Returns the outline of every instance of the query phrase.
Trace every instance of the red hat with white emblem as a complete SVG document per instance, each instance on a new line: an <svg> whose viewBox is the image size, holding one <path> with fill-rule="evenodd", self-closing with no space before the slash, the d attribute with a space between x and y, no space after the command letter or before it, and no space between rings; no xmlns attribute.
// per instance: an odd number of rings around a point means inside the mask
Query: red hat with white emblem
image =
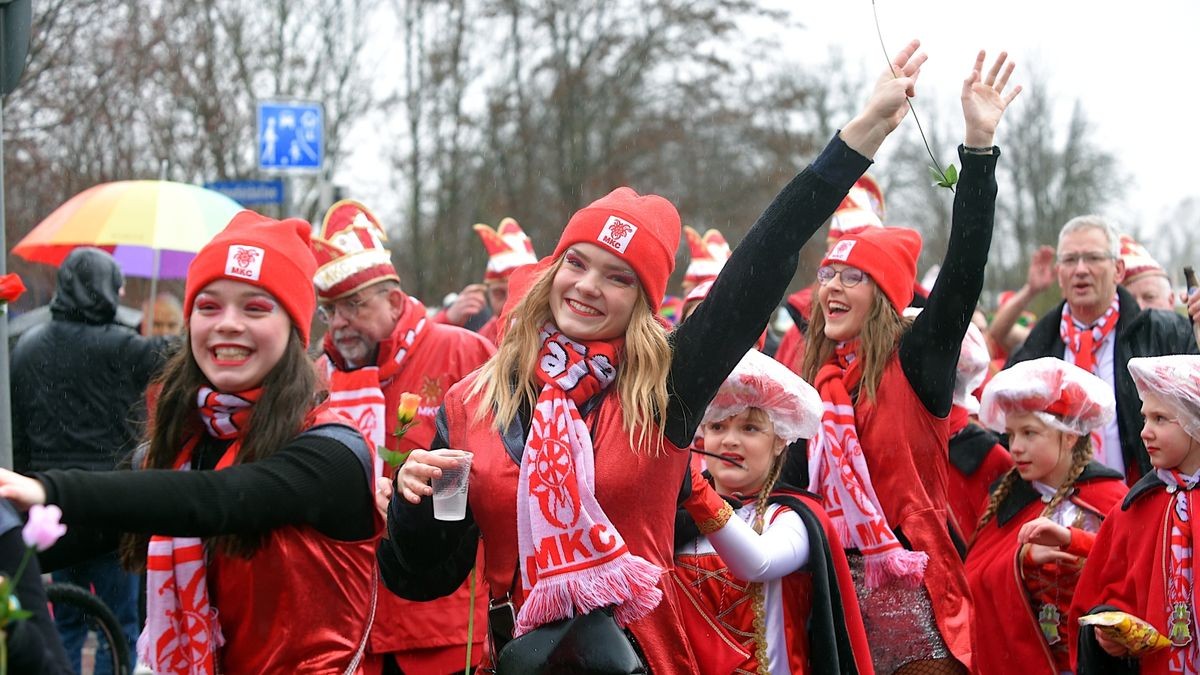
<svg viewBox="0 0 1200 675"><path fill-rule="evenodd" d="M324 300L335 300L349 295L366 286L389 279L399 282L399 277L391 261L391 256L384 244L386 237L383 228L373 214L362 204L353 200L342 200L332 205L325 215L319 235L312 238L312 250L319 266L313 281L318 295Z"/></svg>
<svg viewBox="0 0 1200 675"><path fill-rule="evenodd" d="M831 218L829 239L835 239L873 227L883 227L884 201L882 191L877 182L868 176L864 175L857 180Z"/></svg>
<svg viewBox="0 0 1200 675"><path fill-rule="evenodd" d="M699 284L716 278L730 256L731 252L729 245L721 233L715 229L709 229L702 235L690 226L684 226L683 231L689 247L690 261L685 273L684 281L693 284Z"/></svg>
<svg viewBox="0 0 1200 675"><path fill-rule="evenodd" d="M844 235L830 248L821 264L842 263L866 272L891 303L897 312L901 313L913 300L917 260L921 252L922 242L920 234L912 229L896 227L881 227L861 230L857 233Z"/></svg>
<svg viewBox="0 0 1200 675"><path fill-rule="evenodd" d="M310 249L311 224L301 219L275 220L249 210L243 210L234 216L230 223L199 252L190 264L185 285L184 316L190 317L196 295L212 282L223 279L239 281L264 289L281 304L307 345L316 303L313 290L313 275L317 266Z"/></svg>
<svg viewBox="0 0 1200 675"><path fill-rule="evenodd" d="M663 299L668 279L675 267L675 252L679 245L681 224L678 212L671 202L658 195L640 195L630 187L620 187L576 212L569 221L557 245L552 258L558 260L572 244L585 243L596 245L620 258L632 268L645 292L653 313L657 314Z"/></svg>
<svg viewBox="0 0 1200 675"><path fill-rule="evenodd" d="M485 224L477 224L472 227L481 239L489 256L485 274L485 281L497 281L507 279L518 266L537 262L532 242L513 218L505 217L496 230Z"/></svg>

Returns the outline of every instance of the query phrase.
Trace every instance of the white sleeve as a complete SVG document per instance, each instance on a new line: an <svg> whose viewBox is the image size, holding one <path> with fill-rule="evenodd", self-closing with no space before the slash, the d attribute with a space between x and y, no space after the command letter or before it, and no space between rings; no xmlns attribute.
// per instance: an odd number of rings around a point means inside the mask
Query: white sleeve
<svg viewBox="0 0 1200 675"><path fill-rule="evenodd" d="M783 509L766 527L762 534L756 533L752 527L737 516L732 517L721 529L706 535L713 548L737 578L753 582L763 582L781 578L799 569L808 563L809 555L809 540L807 532L799 515L788 509Z"/></svg>

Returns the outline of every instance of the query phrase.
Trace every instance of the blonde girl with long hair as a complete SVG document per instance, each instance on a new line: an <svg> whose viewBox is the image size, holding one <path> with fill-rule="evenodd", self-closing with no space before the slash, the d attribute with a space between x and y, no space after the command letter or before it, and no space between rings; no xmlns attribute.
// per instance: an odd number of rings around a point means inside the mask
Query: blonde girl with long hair
<svg viewBox="0 0 1200 675"><path fill-rule="evenodd" d="M1104 517L1128 492L1122 475L1094 460L1091 435L1115 415L1115 402L1110 387L1094 375L1056 358L1044 358L1020 363L996 375L984 389L979 420L993 431L1006 433L1015 466L995 484L976 530L966 563L981 633L996 638L980 642L979 670L983 674L1009 672L1014 662L1034 673L1054 674L1072 671L1069 648L1077 633L1067 619L1075 586Z"/></svg>
<svg viewBox="0 0 1200 675"><path fill-rule="evenodd" d="M848 550L877 673L958 673L972 670L974 645L969 594L947 507L947 447L956 365L963 337L980 293L989 250L995 206L996 128L1020 87L1005 91L1014 66L1003 52L985 75L982 50L961 90L966 135L958 153L962 168L955 193L950 238L941 271L921 315L911 321L901 316L913 297L921 238L914 230L893 227L871 228L842 236L827 252L817 273L818 289L801 374L816 387L826 405L823 435L808 447L808 485L825 499L832 520Z"/></svg>
<svg viewBox="0 0 1200 675"><path fill-rule="evenodd" d="M681 230L677 210L667 199L621 187L572 215L552 255L513 283L527 289L504 318L504 335L494 358L447 393L436 446L471 450L468 518L455 524L433 520L430 509L430 479L457 462L416 450L398 473L389 512L390 536L378 553L384 578L394 593L417 599L434 596L460 584L474 561L477 539L482 536L488 591L497 610L490 621L494 646L571 616L605 611L634 638L651 672L695 672L696 663L679 627L677 596L662 576L673 564L673 517L689 460L687 451L710 397L761 333L796 269L799 248L817 231L867 166L882 141L902 120L924 57L914 40L894 60L895 77L881 79L862 113L849 122L813 164L785 187L743 239L704 303L670 336L655 319L672 268ZM510 632L502 614L505 604L515 611L515 629ZM572 672L586 672L596 664L573 661ZM547 657L560 664L566 656L555 652Z"/></svg>

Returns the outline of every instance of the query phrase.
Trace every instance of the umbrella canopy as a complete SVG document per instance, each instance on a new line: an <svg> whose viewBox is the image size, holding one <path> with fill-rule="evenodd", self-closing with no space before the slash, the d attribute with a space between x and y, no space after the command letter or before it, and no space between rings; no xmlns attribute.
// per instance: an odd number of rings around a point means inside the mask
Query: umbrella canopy
<svg viewBox="0 0 1200 675"><path fill-rule="evenodd" d="M199 186L167 181L138 180L107 183L95 186L78 194L59 207L40 223L11 250L25 260L58 266L75 247L94 246L111 252L126 275L147 278L184 278L193 256L218 233L242 207L227 196ZM156 267L155 252L160 254Z"/></svg>

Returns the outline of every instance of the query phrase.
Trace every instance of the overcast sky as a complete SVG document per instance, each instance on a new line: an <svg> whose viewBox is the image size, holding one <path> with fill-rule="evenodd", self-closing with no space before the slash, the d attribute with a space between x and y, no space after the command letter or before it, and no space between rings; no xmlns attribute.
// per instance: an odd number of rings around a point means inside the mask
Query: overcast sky
<svg viewBox="0 0 1200 675"><path fill-rule="evenodd" d="M1063 122L1078 98L1095 129L1097 142L1114 152L1133 179L1124 205L1108 212L1124 228L1155 227L1178 202L1188 196L1200 197L1200 171L1194 163L1200 154L1200 33L1200 3L1195 0L1141 0L1137 2L1087 2L1056 0L1008 0L987 3L970 0L878 0L879 19L889 51L897 51L909 38L918 37L930 57L918 83L918 113L922 96L934 96L947 105L955 100L977 49L984 48L992 55L1006 49L1019 65L1013 80L1023 82L1021 66L1036 62L1047 76L1060 101ZM802 28L787 30L796 37L784 43L815 62L827 57L829 46L837 45L849 61L875 72L885 66L875 30L870 0L801 0L771 4L788 9ZM998 143L1004 147L1004 128L998 133Z"/></svg>
<svg viewBox="0 0 1200 675"><path fill-rule="evenodd" d="M1116 155L1131 180L1124 203L1106 211L1124 230L1154 229L1179 202L1189 196L1200 197L1200 94L1200 0L1140 0L1136 2L1083 2L1076 0L1005 0L985 3L974 0L878 0L879 19L888 48L894 53L912 37L920 38L929 57L918 86L917 110L933 105L955 113L961 84L979 48L987 49L990 58L1006 48L1019 65L1013 81L1027 83L1022 67L1037 62L1059 100L1058 122L1064 126L1074 100L1080 100L1095 132L1095 140ZM886 66L873 21L871 0L764 0L764 5L786 9L792 16L787 25L748 25L745 32L774 31L782 47L781 61L795 61L808 67L826 64L831 46L838 48L854 71L872 76ZM340 183L354 185L359 196L374 195L380 209L400 208L386 169L381 171L382 149L373 140L380 120L372 119L356 128L349 147L357 148L338 177ZM390 76L378 82L384 90L401 86L395 77L400 45L394 41L373 45ZM948 148L936 150L947 162L951 156ZM1005 142L1003 125L997 137L1002 148ZM1020 161L1011 155L1002 161Z"/></svg>

